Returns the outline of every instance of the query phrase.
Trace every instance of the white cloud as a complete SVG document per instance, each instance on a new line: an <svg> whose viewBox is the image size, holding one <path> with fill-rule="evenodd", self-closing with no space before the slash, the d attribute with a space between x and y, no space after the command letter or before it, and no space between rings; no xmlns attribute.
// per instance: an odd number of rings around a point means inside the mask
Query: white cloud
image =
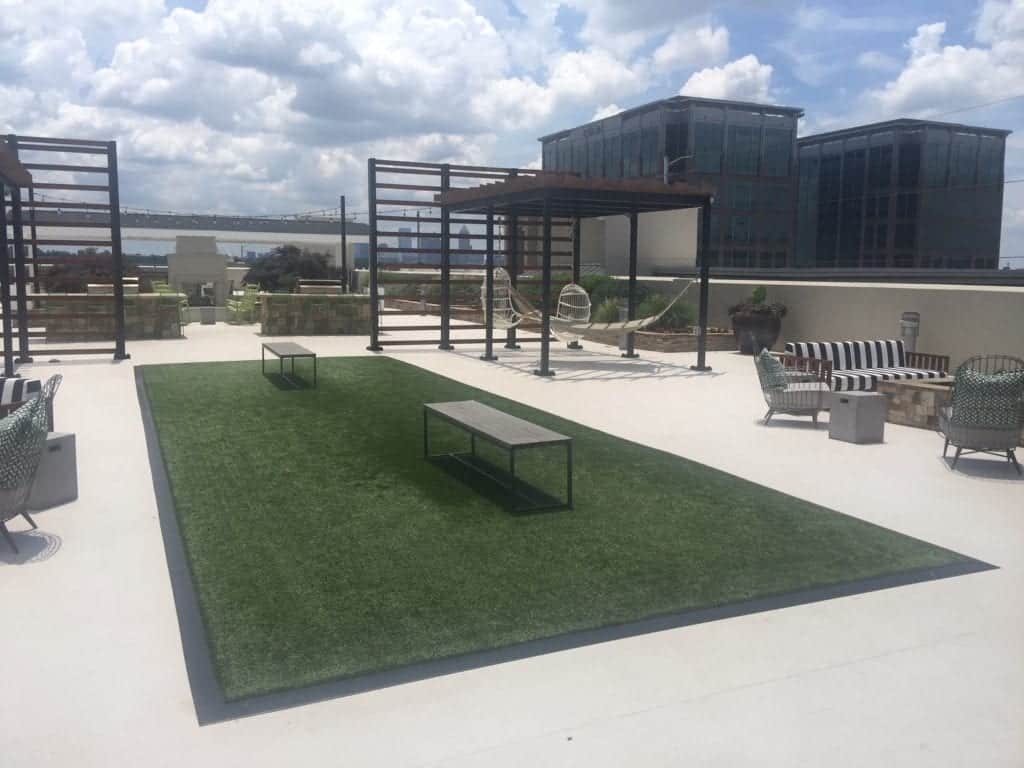
<svg viewBox="0 0 1024 768"><path fill-rule="evenodd" d="M728 57L729 47L729 30L723 26L714 27L709 24L694 28L683 28L673 31L663 43L654 51L653 58L654 67L659 71L670 72L685 68L689 68L706 63L717 63Z"/></svg>
<svg viewBox="0 0 1024 768"><path fill-rule="evenodd" d="M1024 0L1011 2L987 2L982 4L975 38L982 46L944 45L945 21L922 25L906 44L907 60L897 76L879 88L868 90L864 100L864 109L878 117L928 116L1021 93L1024 74Z"/></svg>
<svg viewBox="0 0 1024 768"><path fill-rule="evenodd" d="M863 69L879 71L898 71L901 67L901 63L898 59L883 52L871 50L862 52L857 59L857 66Z"/></svg>
<svg viewBox="0 0 1024 768"><path fill-rule="evenodd" d="M591 118L591 121L597 121L618 114L624 110L616 104L610 104L597 109Z"/></svg>
<svg viewBox="0 0 1024 768"><path fill-rule="evenodd" d="M695 72L678 92L683 95L754 101L768 101L772 100L771 81L773 70L771 65L761 63L755 55L750 54L721 66L708 68Z"/></svg>

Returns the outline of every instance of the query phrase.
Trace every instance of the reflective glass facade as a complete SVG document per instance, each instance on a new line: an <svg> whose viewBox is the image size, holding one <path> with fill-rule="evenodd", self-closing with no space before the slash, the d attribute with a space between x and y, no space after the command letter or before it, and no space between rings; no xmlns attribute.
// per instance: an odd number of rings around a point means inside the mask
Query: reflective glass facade
<svg viewBox="0 0 1024 768"><path fill-rule="evenodd" d="M670 163L669 177L672 181L692 179L712 182L717 190L710 231L712 264L727 266L772 268L793 266L795 249L796 175L796 122L802 111L795 109L677 96L542 139L544 169L570 170L591 177L619 178L662 177L666 160ZM578 156L586 162L573 161Z"/></svg>
<svg viewBox="0 0 1024 768"><path fill-rule="evenodd" d="M924 121L900 120L799 139L799 185L796 265L801 266L880 269L889 268L997 268L1001 219L1005 132Z"/></svg>

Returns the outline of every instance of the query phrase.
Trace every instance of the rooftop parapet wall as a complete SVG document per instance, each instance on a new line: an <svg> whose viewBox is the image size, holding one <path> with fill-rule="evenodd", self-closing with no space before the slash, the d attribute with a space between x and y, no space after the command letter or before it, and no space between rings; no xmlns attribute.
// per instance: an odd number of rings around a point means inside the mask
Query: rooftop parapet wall
<svg viewBox="0 0 1024 768"><path fill-rule="evenodd" d="M745 299L756 285L766 285L768 302L781 302L788 307L778 347L787 341L829 341L865 339L900 338L900 316L907 311L920 312L921 323L917 346L918 351L949 355L953 368L975 354L1003 353L1024 357L1024 287L891 284L887 283L822 283L721 280L713 280L710 289L709 324L729 327L728 307Z"/></svg>

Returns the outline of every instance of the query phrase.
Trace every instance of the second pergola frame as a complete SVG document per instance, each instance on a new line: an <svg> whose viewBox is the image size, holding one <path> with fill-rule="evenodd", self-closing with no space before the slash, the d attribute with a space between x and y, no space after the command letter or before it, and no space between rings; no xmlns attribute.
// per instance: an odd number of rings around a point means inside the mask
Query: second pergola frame
<svg viewBox="0 0 1024 768"><path fill-rule="evenodd" d="M572 228L573 281L579 281L580 248L579 221L583 219L626 215L630 222L628 319L636 319L637 303L638 247L640 214L694 208L701 208L698 260L700 279L698 357L694 370L706 370L706 339L709 273L708 255L710 214L714 191L709 187L678 183L669 185L655 180L622 180L586 179L570 174L530 171L504 170L490 182L459 189L448 187L434 191L432 204L439 206L442 220L447 223L454 217L476 217L486 227L485 276L487 296L492 296L496 249L494 234L495 222L533 220L540 224L541 274L541 325L539 365L535 372L542 376L554 375L550 365L553 235L554 224L569 222ZM380 331L377 246L375 237L376 161L370 159L371 200L370 287L372 309L371 349L380 349L378 335ZM493 359L494 327L493 305L488 301L484 319L484 359ZM444 300L449 293L450 270L442 257L441 274L441 293ZM633 356L633 338L631 333L625 354ZM447 334L443 332L440 347L449 348ZM441 241L447 245L449 232L443 231Z"/></svg>

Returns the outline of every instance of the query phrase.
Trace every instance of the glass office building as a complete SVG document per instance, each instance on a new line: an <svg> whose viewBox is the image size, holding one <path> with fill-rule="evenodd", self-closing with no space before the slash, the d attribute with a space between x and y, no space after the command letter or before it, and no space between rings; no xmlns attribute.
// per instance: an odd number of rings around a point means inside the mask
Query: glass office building
<svg viewBox="0 0 1024 768"><path fill-rule="evenodd" d="M542 137L544 170L566 170L590 177L617 178L663 177L668 162L668 181L705 181L717 188L711 223L711 265L735 267L779 268L794 266L798 179L796 164L796 129L802 109L680 96L644 105L595 122Z"/></svg>
<svg viewBox="0 0 1024 768"><path fill-rule="evenodd" d="M998 267L1003 193L1005 141L1008 131L921 120L900 119L806 137L798 139L799 189L796 267L886 269L952 268L993 269Z"/></svg>

